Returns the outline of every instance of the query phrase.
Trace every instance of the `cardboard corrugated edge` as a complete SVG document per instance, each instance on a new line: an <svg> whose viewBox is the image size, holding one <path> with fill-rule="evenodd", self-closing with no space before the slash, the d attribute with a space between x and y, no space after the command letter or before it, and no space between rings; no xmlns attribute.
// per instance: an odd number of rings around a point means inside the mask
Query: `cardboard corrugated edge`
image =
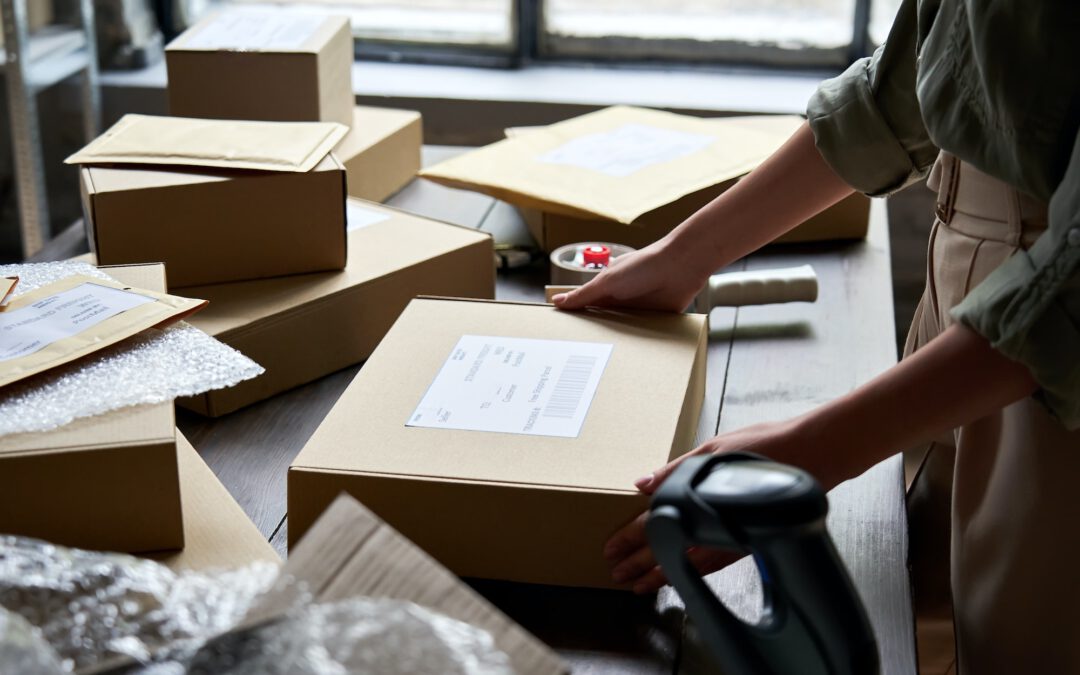
<svg viewBox="0 0 1080 675"><path fill-rule="evenodd" d="M488 631L498 647L510 657L512 668L521 675L555 675L570 670L551 650L457 578L447 569L352 498L340 494L293 550L282 574L307 582L317 601L336 601L360 595L411 601ZM247 617L249 621L259 621L278 615L290 605L294 597L295 586L282 584L268 593Z"/></svg>
<svg viewBox="0 0 1080 675"><path fill-rule="evenodd" d="M505 560L490 565L480 553L492 532L503 533L502 544L511 541L510 533L528 532L513 542L519 547L513 581L626 590L612 581L599 549L612 532L645 510L649 498L629 486L626 490L423 476L410 474L351 471L309 467L294 461L288 472L289 543L293 546L338 493L347 492L363 499L365 506L377 514L392 512L396 527L404 536L427 542L427 551L460 576L505 579ZM698 333L698 343L669 456L673 458L691 450L704 397L708 318L702 317ZM451 531L432 523L428 509L416 509L404 516L400 508L401 485L407 484L410 495L424 494L421 504L453 504L455 509L472 513ZM545 307L547 303L420 296L415 299ZM564 553L560 560L545 552L544 542L559 541ZM510 514L529 512L538 515L525 527ZM503 504L516 500L514 509L491 509L490 504ZM568 517L576 522L571 533L559 525Z"/></svg>
<svg viewBox="0 0 1080 675"><path fill-rule="evenodd" d="M345 296L369 292L373 284L394 284L401 275L412 273L412 270L398 270L390 274L360 285L338 290L317 300L259 319L240 327L215 334L214 337L245 353L249 353L258 361L258 352L244 346L243 341L259 340L262 333L280 329L282 323L294 324L289 331L297 343L303 343L310 327L301 319L305 316L341 302ZM178 399L177 403L182 407L209 417L219 417L282 392L302 385L368 358L381 340L381 335L360 359L351 358L341 361L338 368L309 378L293 381L283 390L274 385L272 393L253 399L246 392L267 386L266 374L254 379L227 389L211 391L198 396ZM485 260L493 250L491 234L472 228L410 213L404 210L381 204L372 204L379 209L392 212L404 217L420 219L468 233L476 239L438 256L428 256L421 264L428 265L438 259L449 257L472 258L475 254ZM469 298L480 300L494 300L495 270L492 264L488 280L482 281L486 292L489 288L489 298ZM387 329L396 320L396 316L387 323ZM485 250L474 252L474 248Z"/></svg>

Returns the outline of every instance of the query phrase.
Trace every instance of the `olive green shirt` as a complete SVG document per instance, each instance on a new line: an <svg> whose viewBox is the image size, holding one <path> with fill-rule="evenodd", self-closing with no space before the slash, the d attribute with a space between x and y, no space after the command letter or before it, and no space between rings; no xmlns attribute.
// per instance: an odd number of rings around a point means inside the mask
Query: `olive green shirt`
<svg viewBox="0 0 1080 675"><path fill-rule="evenodd" d="M925 176L941 149L1030 195L1049 202L1049 227L1033 246L1012 256L971 292L952 312L954 317L989 340L1003 354L1026 365L1041 387L1040 398L1069 429L1080 428L1080 83L1080 3L1064 0L1037 2L1014 0L904 0L886 43L870 57L859 60L838 77L824 82L808 103L808 118L819 149L830 166L855 189L871 195L887 195Z"/></svg>

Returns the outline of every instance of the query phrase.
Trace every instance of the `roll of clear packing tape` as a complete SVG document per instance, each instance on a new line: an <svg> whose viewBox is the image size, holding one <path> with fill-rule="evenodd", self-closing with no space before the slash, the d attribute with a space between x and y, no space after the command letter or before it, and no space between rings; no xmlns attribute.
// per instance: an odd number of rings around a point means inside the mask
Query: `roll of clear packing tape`
<svg viewBox="0 0 1080 675"><path fill-rule="evenodd" d="M610 252L610 261L634 251L631 247L613 243L599 242L583 242L559 247L550 254L550 284L561 286L572 286L583 285L602 271L606 267L587 267L585 260L585 250L594 247L606 247Z"/></svg>

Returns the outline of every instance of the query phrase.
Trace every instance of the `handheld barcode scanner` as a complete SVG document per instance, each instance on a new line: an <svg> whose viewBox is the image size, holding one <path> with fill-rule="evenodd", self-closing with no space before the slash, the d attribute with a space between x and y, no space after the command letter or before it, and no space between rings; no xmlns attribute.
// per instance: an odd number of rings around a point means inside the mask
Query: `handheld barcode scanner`
<svg viewBox="0 0 1080 675"><path fill-rule="evenodd" d="M824 524L829 505L822 489L809 474L746 452L686 458L654 494L646 527L649 542L662 570L683 600L688 615L725 675L874 675L880 671L877 647L867 616ZM752 553L762 580L764 604L761 620L753 626L735 617L709 588L687 558L686 551L692 545Z"/></svg>

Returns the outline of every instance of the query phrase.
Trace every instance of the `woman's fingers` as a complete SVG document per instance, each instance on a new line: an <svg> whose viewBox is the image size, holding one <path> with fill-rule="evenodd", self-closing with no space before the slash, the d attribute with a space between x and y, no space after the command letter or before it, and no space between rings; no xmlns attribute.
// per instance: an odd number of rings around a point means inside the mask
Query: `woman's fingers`
<svg viewBox="0 0 1080 675"><path fill-rule="evenodd" d="M584 285L564 293L557 294L552 299L553 304L559 309L570 310L578 310L590 306L600 306L608 299L607 286L607 280L598 276Z"/></svg>
<svg viewBox="0 0 1080 675"><path fill-rule="evenodd" d="M612 535L606 543L603 552L604 559L614 565L638 549L646 545L647 541L645 530L645 522L649 512L643 512Z"/></svg>

